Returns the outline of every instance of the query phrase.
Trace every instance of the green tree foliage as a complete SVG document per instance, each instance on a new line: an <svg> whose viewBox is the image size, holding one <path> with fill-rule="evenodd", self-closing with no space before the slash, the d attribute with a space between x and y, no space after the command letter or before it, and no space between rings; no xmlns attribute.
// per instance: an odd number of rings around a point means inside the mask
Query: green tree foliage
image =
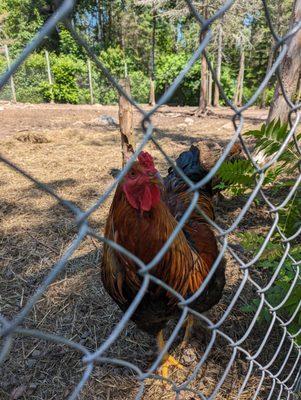
<svg viewBox="0 0 301 400"><path fill-rule="evenodd" d="M100 0L78 0L72 18L78 30L85 38L117 79L123 78L126 73L135 78L132 85L137 101L147 101L147 80L151 73L151 66L154 8L156 17L154 74L156 83L156 99L168 87L195 50L199 43L199 26L196 20L191 16L184 0L178 0L171 2L167 0L118 0L114 1ZM207 48L210 60L215 67L217 52L217 29L220 24L223 32L222 66L221 82L228 97L233 100L236 88L241 47L245 53L245 69L243 89L243 102L250 98L266 73L272 42L261 2L257 0L253 2L243 0L234 3L224 17L212 25L213 36ZM1 0L0 5L0 15L6 15L1 20L0 45L9 39L11 59L17 55L54 11L54 1L46 0ZM55 61L56 65L60 65L63 69L59 74L57 69L52 73L58 77L66 74L66 56L85 61L86 55L73 40L61 23L36 51L42 55L45 48L52 54L62 58L62 62ZM174 104L198 105L201 74L200 62L197 62L181 84L171 101ZM288 29L293 0L285 0L281 3L273 2L269 5L272 19L278 32L283 35ZM86 68L83 66L70 81L70 90L64 87L65 95L55 95L57 101L82 101L86 97L81 95L86 85ZM116 102L117 95L105 78L99 73L94 75L96 100L103 103ZM32 96L32 83L20 77L19 100L26 101L49 99L45 84L43 95ZM210 16L222 5L222 1L205 0L207 2L194 2L200 13L208 12ZM274 81L271 82L266 92L267 104L272 99ZM57 87L62 87L60 82L56 82ZM75 90L74 82L80 86ZM142 79L139 83L138 76Z"/></svg>
<svg viewBox="0 0 301 400"><path fill-rule="evenodd" d="M12 40L12 44L10 47L12 54L18 54L21 49L32 39L35 34L47 19L49 15L47 12L48 8L46 3L51 3L40 0L34 0L36 1L28 0L1 0L0 5L0 13L7 12L8 16L5 21L4 30L8 38ZM51 48L56 48L58 45L58 37L57 32L54 32L51 37L46 39L44 46Z"/></svg>

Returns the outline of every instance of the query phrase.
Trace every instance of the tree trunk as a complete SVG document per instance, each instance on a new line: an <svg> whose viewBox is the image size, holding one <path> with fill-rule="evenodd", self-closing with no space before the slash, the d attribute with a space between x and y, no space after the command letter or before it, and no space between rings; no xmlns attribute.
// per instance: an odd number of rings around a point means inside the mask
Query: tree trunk
<svg viewBox="0 0 301 400"><path fill-rule="evenodd" d="M119 119L121 138L122 162L122 167L124 167L127 161L133 153L135 148L135 139L133 125L133 109L131 103L129 103L127 99L120 95L119 102ZM127 94L131 95L129 78L120 81L120 84Z"/></svg>
<svg viewBox="0 0 301 400"><path fill-rule="evenodd" d="M201 113L205 113L206 112L207 104L206 97L207 99L207 65L206 60L204 55L202 53L201 64L201 87L199 103L199 110L197 110Z"/></svg>
<svg viewBox="0 0 301 400"><path fill-rule="evenodd" d="M274 44L272 41L271 47L269 53L267 68L266 70L266 74L268 73L272 66L273 61L273 57L274 53L273 50ZM266 87L263 91L260 106L260 108L265 108L266 106L266 89L267 89Z"/></svg>
<svg viewBox="0 0 301 400"><path fill-rule="evenodd" d="M218 33L218 50L217 57L216 72L216 76L219 82L220 82L221 76L222 53L222 26L220 23ZM219 89L216 83L215 82L214 99L213 105L216 107L220 106L219 105Z"/></svg>
<svg viewBox="0 0 301 400"><path fill-rule="evenodd" d="M301 76L299 76L298 84L297 97L297 98L296 102L299 103L301 99Z"/></svg>
<svg viewBox="0 0 301 400"><path fill-rule="evenodd" d="M156 16L155 1L153 1L152 10L152 43L150 59L150 88L149 105L153 106L156 104L155 97L155 55L156 35Z"/></svg>
<svg viewBox="0 0 301 400"><path fill-rule="evenodd" d="M97 34L98 40L100 43L103 39L103 15L102 4L102 0L97 0L98 19L97 24Z"/></svg>
<svg viewBox="0 0 301 400"><path fill-rule="evenodd" d="M199 107L197 111L197 115L203 114L206 112L207 106L207 65L206 60L204 54L202 54L201 59L201 83L200 92L199 103ZM205 35L203 32L200 36L200 41L202 41Z"/></svg>
<svg viewBox="0 0 301 400"><path fill-rule="evenodd" d="M102 48L103 46L104 48L107 37L106 32L106 24L104 16L107 11L106 8L104 0L98 0L98 33L99 41Z"/></svg>
<svg viewBox="0 0 301 400"><path fill-rule="evenodd" d="M210 70L208 68L208 99L207 101L209 106L213 105L212 104L212 75Z"/></svg>
<svg viewBox="0 0 301 400"><path fill-rule="evenodd" d="M108 39L108 43L112 43L113 38L112 35L112 28L113 24L112 17L112 2L110 1L105 3L107 7L108 17L108 33L107 37Z"/></svg>
<svg viewBox="0 0 301 400"><path fill-rule="evenodd" d="M301 69L301 28L287 41L288 48L287 52L282 62L282 67L280 76L286 94L288 98L292 98L295 95L297 87L298 79ZM290 108L286 102L279 83L277 83L273 100L271 104L267 121L268 123L275 119L279 119L283 122L287 121ZM292 19L292 26L301 20L301 0L295 0Z"/></svg>
<svg viewBox="0 0 301 400"><path fill-rule="evenodd" d="M204 53L202 53L201 58L201 82L200 89L199 106L197 112L196 110L196 115L201 115L206 113L207 109L207 86L208 88L207 79L207 64L206 59L204 55ZM205 2L203 12L203 16L206 20L208 16L208 6L207 2ZM201 32L200 35L200 44L203 40L207 32Z"/></svg>
<svg viewBox="0 0 301 400"><path fill-rule="evenodd" d="M236 89L234 101L235 105L240 106L241 106L242 102L243 88L244 75L245 61L245 54L243 44L241 46L240 61L239 72L237 80L237 87Z"/></svg>
<svg viewBox="0 0 301 400"><path fill-rule="evenodd" d="M238 106L242 106L243 98L243 92L244 80L245 62L245 54L244 49L242 49L242 53L241 68L240 86L240 88L238 98Z"/></svg>

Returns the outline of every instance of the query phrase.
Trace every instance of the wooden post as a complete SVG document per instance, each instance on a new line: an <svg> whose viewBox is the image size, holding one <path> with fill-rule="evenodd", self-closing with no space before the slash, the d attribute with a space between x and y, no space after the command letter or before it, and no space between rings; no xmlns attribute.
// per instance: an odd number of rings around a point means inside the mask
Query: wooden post
<svg viewBox="0 0 301 400"><path fill-rule="evenodd" d="M121 138L122 160L122 166L124 167L127 161L133 153L135 148L135 139L133 125L133 111L132 104L126 99L122 96L120 96L119 101L119 119ZM130 82L128 78L120 80L120 85L125 91L129 95L131 94L130 87Z"/></svg>
<svg viewBox="0 0 301 400"><path fill-rule="evenodd" d="M11 90L12 96L12 101L16 103L16 95L14 81L13 76L11 76L10 79ZM9 70L10 68L10 60L8 46L6 45L4 45L5 53L7 62L7 66Z"/></svg>
<svg viewBox="0 0 301 400"><path fill-rule="evenodd" d="M89 83L90 95L90 103L93 104L94 104L93 86L92 79L92 71L90 59L89 58L87 62L88 68Z"/></svg>
<svg viewBox="0 0 301 400"><path fill-rule="evenodd" d="M48 81L50 86L51 96L51 103L54 103L53 88L53 83L52 78L50 65L49 54L47 50L45 50L45 56L47 69Z"/></svg>
<svg viewBox="0 0 301 400"><path fill-rule="evenodd" d="M151 77L150 79L150 92L149 101L149 105L154 106L156 105L155 96L155 83L153 79Z"/></svg>

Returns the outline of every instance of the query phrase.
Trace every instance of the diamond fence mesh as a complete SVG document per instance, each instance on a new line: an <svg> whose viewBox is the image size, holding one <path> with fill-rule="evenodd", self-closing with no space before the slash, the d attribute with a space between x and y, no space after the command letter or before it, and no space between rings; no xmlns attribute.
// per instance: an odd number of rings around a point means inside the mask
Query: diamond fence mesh
<svg viewBox="0 0 301 400"><path fill-rule="evenodd" d="M267 379L270 383L266 399L297 399L301 383L300 347L296 340L301 330L292 335L289 331L289 326L300 311L301 300L293 313L286 321L279 315L279 310L289 297L296 286L300 284L300 263L290 253L291 243L301 233L300 228L292 237L286 237L279 226L279 213L297 192L301 179L300 170L292 188L280 205L274 206L262 191L262 187L266 171L276 162L290 141L294 140L297 152L301 155L301 150L296 137L296 130L300 121L299 104L293 104L291 100L285 96L287 103L290 108L289 121L289 132L278 153L261 168L250 153L242 135L244 120L243 112L252 106L271 78L275 73L281 85L280 67L288 48L287 42L301 27L301 21L283 37L279 37L275 34L267 4L263 1L267 23L274 38L276 59L272 67L250 100L243 107L238 108L227 98L206 54L206 47L212 38L211 25L228 11L234 1L227 1L210 19L204 19L197 10L192 1L186 0L191 13L199 23L204 34L201 43L183 70L153 108L148 112L144 111L120 86L76 30L68 18L74 7L74 0L65 0L6 72L0 77L0 89L4 86L25 60L30 53L35 50L59 22L63 21L77 43L85 49L88 55L121 95L127 98L141 115L144 136L135 153L110 187L90 209L84 210L58 195L53 189L39 181L5 157L0 156L1 161L33 183L41 190L46 192L73 213L78 229L77 236L68 249L55 265L19 313L10 320L0 315L0 333L1 341L0 363L4 363L9 356L16 337L27 336L64 345L82 354L82 364L84 371L80 380L69 397L73 399L80 397L81 391L89 379L95 366L101 363L125 367L135 373L139 387L136 398L143 398L146 378L163 379L155 373L163 357L162 352L149 369L145 372L131 362L106 356L106 352L114 342L118 341L121 333L144 296L151 281L165 288L178 298L181 315L166 344L165 351L172 345L188 314L193 313L210 331L210 340L203 355L197 364L192 374L179 386L170 380L177 400L185 392L202 399L215 399L237 357L245 357L248 363L248 370L242 384L237 385L237 398L247 398L242 396L255 369L260 377L253 399L257 398ZM23 322L46 291L64 269L68 261L86 236L93 237L125 255L137 263L140 268L138 272L143 278L140 290L131 305L107 338L96 351L92 351L82 344L57 335L23 327ZM146 265L123 247L101 236L89 226L88 219L104 202L129 170L136 157L150 140L189 186L193 195L190 205L179 221L177 227L154 259ZM163 256L197 204L198 190L212 178L226 158L237 138L241 141L243 148L256 169L258 178L255 187L232 225L225 230L210 220L210 224L217 230L221 248L220 253L209 274L197 292L190 298L184 299L174 290L151 274L152 269ZM214 81L218 85L221 95L226 103L233 111L233 135L217 162L204 179L197 183L192 183L177 167L161 147L154 134L159 131L152 123L152 117L161 105L165 104L171 97L189 70L200 57L204 53ZM226 251L234 258L242 276L240 284L230 303L219 320L214 323L207 317L197 313L189 305L202 293ZM258 194L262 196L274 220L262 245L256 255L249 262L244 262L229 244L228 237L238 226ZM211 394L205 396L202 391L191 388L190 384L204 365L218 337L223 339L231 350L231 355L222 375L216 382ZM223 330L223 324L240 297L247 283L253 286L259 300L257 310L242 337L236 340ZM283 253L279 260L279 266L269 282L263 288L253 279L250 272L266 248L274 232L278 232L283 242ZM280 273L285 259L289 259L294 268L295 275L284 299L276 306L272 306L267 299L266 293ZM269 327L252 355L244 346L245 341L250 337L259 315L265 306L272 316ZM269 361L265 363L260 361L260 356L268 344L275 326L281 329L281 334L270 355ZM284 353L281 364L275 362L278 356Z"/></svg>

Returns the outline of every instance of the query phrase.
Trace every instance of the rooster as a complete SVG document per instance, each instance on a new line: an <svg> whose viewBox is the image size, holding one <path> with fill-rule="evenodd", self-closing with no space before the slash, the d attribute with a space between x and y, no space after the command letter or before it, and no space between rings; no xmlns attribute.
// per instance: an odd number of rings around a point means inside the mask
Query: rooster
<svg viewBox="0 0 301 400"><path fill-rule="evenodd" d="M141 152L136 161L116 190L110 210L105 229L105 237L119 244L147 264L154 258L171 235L191 201L192 194L188 191L189 187L173 168L169 168L167 177L162 180L154 164L152 156L146 152ZM218 255L217 241L211 228L197 208L190 215L183 228L175 238L169 249L150 272L179 293L186 299L196 292L206 277ZM134 261L105 244L102 263L102 281L108 293L123 311L127 310L142 285L142 277L137 273L138 267ZM181 310L177 305L178 299L159 285L151 282L145 295L131 318L141 330L156 336L160 352L164 346L163 330L168 320L179 317ZM225 267L223 259L202 294L189 306L202 314L218 303L222 295L225 282ZM191 146L190 150L182 153L175 162L191 181L199 182L208 172L200 164L198 147ZM209 218L214 219L211 182L199 190L198 206ZM167 378L169 366L184 367L169 354L165 354L160 371L163 377ZM194 320L191 315L187 318L184 342L188 340Z"/></svg>

